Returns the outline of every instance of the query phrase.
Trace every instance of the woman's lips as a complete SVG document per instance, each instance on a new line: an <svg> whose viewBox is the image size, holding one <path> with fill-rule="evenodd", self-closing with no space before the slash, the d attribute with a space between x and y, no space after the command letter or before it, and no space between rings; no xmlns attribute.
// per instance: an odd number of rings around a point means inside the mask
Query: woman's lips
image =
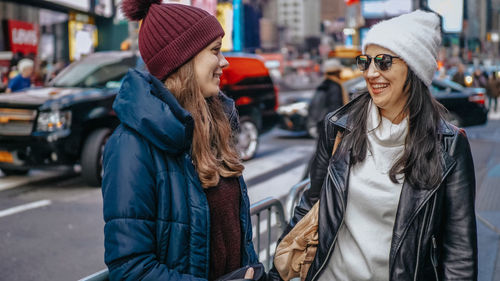
<svg viewBox="0 0 500 281"><path fill-rule="evenodd" d="M374 94L379 94L383 92L389 85L388 83L371 83L370 85Z"/></svg>

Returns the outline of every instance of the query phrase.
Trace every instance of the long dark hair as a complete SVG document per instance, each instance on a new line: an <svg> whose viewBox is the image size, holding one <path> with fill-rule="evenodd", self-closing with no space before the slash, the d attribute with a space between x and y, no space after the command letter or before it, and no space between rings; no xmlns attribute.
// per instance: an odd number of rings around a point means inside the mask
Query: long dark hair
<svg viewBox="0 0 500 281"><path fill-rule="evenodd" d="M416 75L412 70L408 68L408 72L403 89L407 94L408 98L401 114L408 114L409 122L409 130L406 137L403 155L395 162L389 172L390 181L398 183L396 176L403 173L406 179L414 188L430 189L435 187L441 182L442 170L440 156L440 140L441 136L438 131L439 124L445 110L443 106L436 101L432 96L427 86ZM352 110L349 116L349 124L355 124L352 131L344 136L343 143L352 145L351 154L351 165L361 162L365 159L367 151L367 145L366 122L368 115L368 106L372 98L366 90L352 106Z"/></svg>

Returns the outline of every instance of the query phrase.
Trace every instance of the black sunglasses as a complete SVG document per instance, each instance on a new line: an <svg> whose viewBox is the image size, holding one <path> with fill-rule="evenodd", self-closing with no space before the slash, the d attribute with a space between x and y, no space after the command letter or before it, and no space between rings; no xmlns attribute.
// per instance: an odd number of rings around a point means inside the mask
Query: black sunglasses
<svg viewBox="0 0 500 281"><path fill-rule="evenodd" d="M385 71L389 69L392 65L393 59L398 59L401 57L394 56L387 54L379 54L374 57L374 62L377 69L381 71ZM368 55L360 55L356 57L356 63L360 71L366 71L369 67L371 63L372 57Z"/></svg>

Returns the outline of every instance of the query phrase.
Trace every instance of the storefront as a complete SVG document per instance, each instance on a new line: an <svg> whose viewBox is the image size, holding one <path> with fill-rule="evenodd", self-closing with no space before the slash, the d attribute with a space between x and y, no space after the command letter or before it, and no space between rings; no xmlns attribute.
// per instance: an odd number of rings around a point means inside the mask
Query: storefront
<svg viewBox="0 0 500 281"><path fill-rule="evenodd" d="M48 63L50 65L63 65L84 55L93 52L99 48L99 39L109 48L116 45L105 41L113 37L103 34L99 38L99 23L108 34L113 34L113 17L116 11L113 0L52 0L24 1L0 1L0 81L5 82L7 72L11 71L21 57L29 57L35 60L36 65ZM118 38L118 47L121 40ZM0 91L3 87L0 83Z"/></svg>

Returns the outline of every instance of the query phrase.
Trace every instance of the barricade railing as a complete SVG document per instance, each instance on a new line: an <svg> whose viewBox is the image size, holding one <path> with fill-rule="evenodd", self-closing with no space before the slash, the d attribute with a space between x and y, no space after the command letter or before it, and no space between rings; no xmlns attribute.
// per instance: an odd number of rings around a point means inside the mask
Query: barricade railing
<svg viewBox="0 0 500 281"><path fill-rule="evenodd" d="M261 247L261 239L260 230L261 214L263 211L267 211L267 240L267 244L265 249L266 253L265 260L261 261L266 269L269 270L272 265L271 250L271 246L277 239L277 235L280 235L284 230L287 224L285 219L285 215L283 207L281 203L277 198L268 197L251 205L250 211L251 215L256 217L255 227L256 227L255 235L256 237L256 246L254 242L255 249L258 255L260 251ZM276 220L276 225L280 230L280 232L276 233L274 240L273 238L271 228L272 230L272 221L273 213L275 214Z"/></svg>
<svg viewBox="0 0 500 281"><path fill-rule="evenodd" d="M260 251L261 247L261 237L260 232L261 228L260 224L261 220L261 212L267 212L267 235L265 253L266 253L265 260L261 261L266 269L269 270L272 265L271 247L285 229L294 211L295 206L299 203L301 197L304 191L308 189L310 185L309 179L306 179L293 186L290 190L286 200L286 209L284 209L282 203L277 199L272 197L268 197L255 203L250 206L250 210L251 216L256 216L255 227L255 236L256 242L254 239L257 255ZM107 281L109 277L108 269L104 269L100 271L79 280L80 281ZM273 227L272 222L273 214L275 215L276 221L276 226L278 227L279 231L273 239L271 228Z"/></svg>
<svg viewBox="0 0 500 281"><path fill-rule="evenodd" d="M79 280L80 281L108 281L109 279L109 273L108 269L104 269L91 275L85 277Z"/></svg>
<svg viewBox="0 0 500 281"><path fill-rule="evenodd" d="M295 207L298 205L303 194L310 186L310 179L308 178L293 186L290 190L286 200L286 209L287 215L286 219L288 223L290 220L293 215Z"/></svg>

